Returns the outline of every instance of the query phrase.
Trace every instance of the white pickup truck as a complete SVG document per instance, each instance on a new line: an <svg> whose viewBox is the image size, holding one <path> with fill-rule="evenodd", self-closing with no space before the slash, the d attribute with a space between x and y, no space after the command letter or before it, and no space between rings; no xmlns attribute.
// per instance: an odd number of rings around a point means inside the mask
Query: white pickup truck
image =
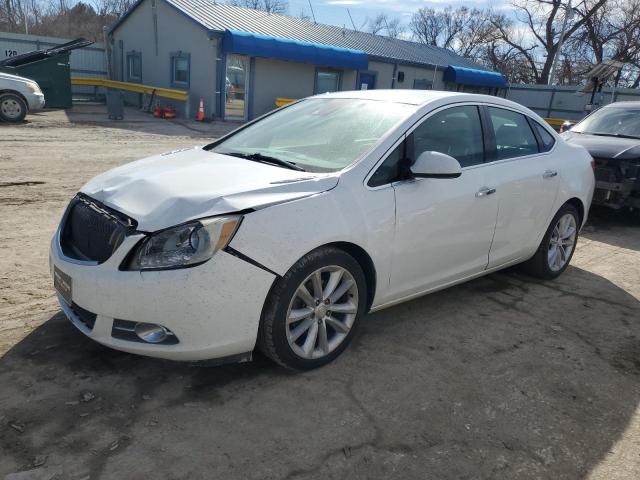
<svg viewBox="0 0 640 480"><path fill-rule="evenodd" d="M45 102L44 96L39 86L35 81L22 77L0 72L0 121L13 122L21 122L25 117L27 113L44 108Z"/></svg>

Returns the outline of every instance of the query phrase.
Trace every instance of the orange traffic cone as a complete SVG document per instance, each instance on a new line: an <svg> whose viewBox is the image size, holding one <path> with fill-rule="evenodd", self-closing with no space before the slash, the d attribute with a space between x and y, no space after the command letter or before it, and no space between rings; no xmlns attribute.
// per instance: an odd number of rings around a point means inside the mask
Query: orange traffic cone
<svg viewBox="0 0 640 480"><path fill-rule="evenodd" d="M204 101L203 97L200 97L199 109L198 110L197 116L196 120L202 122L205 120Z"/></svg>

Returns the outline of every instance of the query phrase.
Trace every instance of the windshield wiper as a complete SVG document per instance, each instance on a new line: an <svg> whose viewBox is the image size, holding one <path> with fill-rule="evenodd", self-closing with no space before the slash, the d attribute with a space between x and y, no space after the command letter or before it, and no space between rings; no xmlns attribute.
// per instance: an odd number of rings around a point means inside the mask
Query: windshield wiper
<svg viewBox="0 0 640 480"><path fill-rule="evenodd" d="M262 154L258 152L252 153L250 154L238 152L218 152L227 155L263 163L267 163L298 171L306 171L304 169L293 162Z"/></svg>
<svg viewBox="0 0 640 480"><path fill-rule="evenodd" d="M587 132L583 132L583 133L592 135L597 136L602 136L613 137L631 139L640 139L640 137L638 136L627 135L618 133L603 133Z"/></svg>

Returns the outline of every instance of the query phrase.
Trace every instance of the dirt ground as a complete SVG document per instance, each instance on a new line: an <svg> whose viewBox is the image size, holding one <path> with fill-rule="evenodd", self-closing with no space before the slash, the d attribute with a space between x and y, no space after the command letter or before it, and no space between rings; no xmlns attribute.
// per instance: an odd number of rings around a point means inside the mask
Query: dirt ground
<svg viewBox="0 0 640 480"><path fill-rule="evenodd" d="M112 351L88 340L65 319L55 304L47 263L48 244L66 204L82 184L97 173L130 160L184 146L202 144L234 126L226 124L183 124L158 120L128 110L126 122L107 122L100 106L82 106L70 113L48 112L30 117L28 124L0 126L0 478L126 479L286 479L542 479L637 480L640 476L640 222L630 216L597 210L585 229L571 267L555 282L538 282L511 269L368 316L357 340L333 365L308 373L289 373L258 356L253 363L216 367L160 361Z"/></svg>

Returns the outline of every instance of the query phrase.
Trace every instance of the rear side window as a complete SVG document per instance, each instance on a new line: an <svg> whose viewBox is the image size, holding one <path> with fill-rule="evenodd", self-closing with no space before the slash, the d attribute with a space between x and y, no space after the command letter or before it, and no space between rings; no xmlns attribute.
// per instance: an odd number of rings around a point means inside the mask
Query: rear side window
<svg viewBox="0 0 640 480"><path fill-rule="evenodd" d="M415 158L425 151L434 151L446 154L458 160L462 168L483 163L484 159L484 150L483 135L478 108L474 106L460 106L446 109L439 112L426 119L421 125L416 128L412 134L413 140L413 150Z"/></svg>
<svg viewBox="0 0 640 480"><path fill-rule="evenodd" d="M554 146L555 140L551 134L543 127L535 121L531 120L530 121L534 128L537 132L541 141L540 150L541 152L545 152L549 151Z"/></svg>
<svg viewBox="0 0 640 480"><path fill-rule="evenodd" d="M538 144L535 136L525 116L519 113L501 108L489 107L488 110L495 134L496 146L496 159L499 160L529 155L538 153Z"/></svg>

